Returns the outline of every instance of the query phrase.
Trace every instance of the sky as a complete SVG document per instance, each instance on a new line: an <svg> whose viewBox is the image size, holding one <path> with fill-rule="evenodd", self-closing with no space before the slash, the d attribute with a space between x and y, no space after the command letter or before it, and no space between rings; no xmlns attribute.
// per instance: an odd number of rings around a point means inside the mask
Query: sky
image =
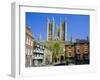
<svg viewBox="0 0 100 80"><path fill-rule="evenodd" d="M59 25L60 25L60 19L61 17L62 21L66 21L67 23L67 40L69 41L72 35L73 40L78 39L86 39L87 35L89 38L89 28L90 16L88 15L70 14L60 14L56 13L58 14L52 13L38 13L30 12L26 12L26 25L30 27L32 32L35 39L36 40L38 40L40 34L41 34L41 38L44 42L46 39L46 34L47 30L46 32L47 28L46 29L47 25L47 16L50 20L51 22L53 17L54 18L55 24L55 30L56 28L56 24Z"/></svg>

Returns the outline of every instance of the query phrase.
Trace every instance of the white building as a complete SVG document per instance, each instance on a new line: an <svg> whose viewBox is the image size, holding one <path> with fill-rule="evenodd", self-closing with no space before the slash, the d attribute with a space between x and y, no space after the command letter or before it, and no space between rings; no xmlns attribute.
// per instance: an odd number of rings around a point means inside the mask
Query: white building
<svg viewBox="0 0 100 80"><path fill-rule="evenodd" d="M42 66L43 65L44 55L44 48L45 50L44 46L39 43L36 45L34 45L33 56L33 66Z"/></svg>

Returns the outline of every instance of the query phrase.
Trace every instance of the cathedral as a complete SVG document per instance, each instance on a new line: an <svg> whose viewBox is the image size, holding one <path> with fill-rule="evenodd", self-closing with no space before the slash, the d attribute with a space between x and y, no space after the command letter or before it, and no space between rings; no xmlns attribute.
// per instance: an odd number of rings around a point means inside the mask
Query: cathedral
<svg viewBox="0 0 100 80"><path fill-rule="evenodd" d="M60 25L57 24L59 23L55 23L54 16L50 22L50 20L47 16L47 41L51 41L54 40L52 41L57 40L66 41L67 37L67 24L66 20L62 21L60 17Z"/></svg>

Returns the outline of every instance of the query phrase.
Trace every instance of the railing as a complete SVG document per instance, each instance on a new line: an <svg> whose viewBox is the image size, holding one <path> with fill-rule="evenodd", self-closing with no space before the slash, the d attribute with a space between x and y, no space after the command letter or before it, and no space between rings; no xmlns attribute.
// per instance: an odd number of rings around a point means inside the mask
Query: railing
<svg viewBox="0 0 100 80"><path fill-rule="evenodd" d="M40 50L35 50L32 52L39 53L44 53L44 51Z"/></svg>
<svg viewBox="0 0 100 80"><path fill-rule="evenodd" d="M32 59L43 59L43 57L41 56L32 56Z"/></svg>

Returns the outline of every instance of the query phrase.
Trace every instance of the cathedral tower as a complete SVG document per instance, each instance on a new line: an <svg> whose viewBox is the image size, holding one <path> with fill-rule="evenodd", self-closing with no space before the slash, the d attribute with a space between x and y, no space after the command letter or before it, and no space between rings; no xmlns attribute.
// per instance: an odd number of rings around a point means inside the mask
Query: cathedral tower
<svg viewBox="0 0 100 80"><path fill-rule="evenodd" d="M53 17L51 22L50 20L47 16L47 41L56 40L66 41L67 37L67 24L66 20L62 21L61 17L60 20L60 25L56 25L56 29L54 34L54 28L55 24L54 17Z"/></svg>
<svg viewBox="0 0 100 80"><path fill-rule="evenodd" d="M61 20L61 17L60 19L60 40L65 41L66 41L67 37L67 24L66 20L64 21Z"/></svg>
<svg viewBox="0 0 100 80"><path fill-rule="evenodd" d="M48 17L47 19L47 41L54 40L54 17L53 19L50 23L50 21Z"/></svg>

